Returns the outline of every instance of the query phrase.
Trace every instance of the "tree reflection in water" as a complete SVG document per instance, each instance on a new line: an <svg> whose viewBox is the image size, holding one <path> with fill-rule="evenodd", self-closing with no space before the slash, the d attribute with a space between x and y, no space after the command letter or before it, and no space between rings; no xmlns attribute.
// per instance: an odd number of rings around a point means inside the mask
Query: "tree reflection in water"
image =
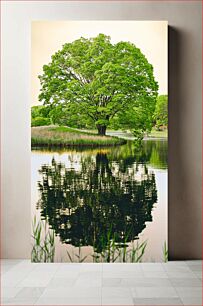
<svg viewBox="0 0 203 306"><path fill-rule="evenodd" d="M87 156L81 155L79 163L81 167L68 167L52 158L52 165L43 165L40 170L42 181L38 183L40 195L37 208L41 210L41 218L48 220L49 225L55 232L63 243L70 244L74 246L93 246L96 252L101 253L107 246L108 240L114 238L115 242L121 245L136 239L146 226L146 222L152 221L152 210L153 206L157 201L157 193L154 173L148 170L146 164L136 164L135 158L126 160L122 159L115 161L111 160L106 153L101 151L94 155Z"/></svg>

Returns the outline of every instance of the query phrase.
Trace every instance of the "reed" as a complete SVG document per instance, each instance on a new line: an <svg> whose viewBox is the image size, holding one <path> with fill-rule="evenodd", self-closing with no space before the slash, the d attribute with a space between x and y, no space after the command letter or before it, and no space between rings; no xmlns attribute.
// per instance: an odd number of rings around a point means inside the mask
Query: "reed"
<svg viewBox="0 0 203 306"><path fill-rule="evenodd" d="M36 217L37 216L35 216L32 223L32 239L33 245L32 243L31 260L33 262L54 262L55 250L55 235L54 230L49 230L47 221L42 222L42 221L37 222Z"/></svg>
<svg viewBox="0 0 203 306"><path fill-rule="evenodd" d="M80 245L78 248L78 253L74 252L76 253L73 253L72 257L71 254L68 250L66 251L70 262L72 263L74 262L83 263L85 260L89 255L90 254L83 256L82 255L82 248ZM74 260L75 256L77 258L76 261Z"/></svg>
<svg viewBox="0 0 203 306"><path fill-rule="evenodd" d="M140 244L139 243L137 240L136 245L136 246L134 245L135 243L133 243L133 246L131 250L130 251L130 261L131 263L135 263L142 262L142 259L144 255L146 247L147 247L147 240L146 240Z"/></svg>
<svg viewBox="0 0 203 306"><path fill-rule="evenodd" d="M165 241L162 249L163 251L163 260L165 263L168 262L168 250L166 241Z"/></svg>
<svg viewBox="0 0 203 306"><path fill-rule="evenodd" d="M93 255L91 255L93 258L93 262L109 262L113 263L117 262L126 263L126 262L135 263L142 262L143 257L145 253L145 250L147 246L147 240L143 241L142 243L136 242L136 246L135 247L135 242L132 242L132 247L129 247L129 236L130 232L126 234L123 238L123 242L122 243L118 243L116 238L116 234L112 234L112 231L111 226L108 231L106 236L103 235L101 238L101 248L104 250L100 253L98 253L95 249L95 247L93 247Z"/></svg>
<svg viewBox="0 0 203 306"><path fill-rule="evenodd" d="M67 250L68 261L73 263L74 262L83 263L90 256L92 257L92 261L96 263L102 262L113 263L117 262L126 263L128 262L133 263L143 262L142 261L147 245L147 240L141 243L133 241L132 243L132 247L129 246L128 237L130 236L127 234L125 235L122 243L118 243L116 238L116 234L112 234L112 228L110 227L108 231L105 235L101 236L101 246L102 252L99 253L93 245L93 254L89 254L85 255L82 254L82 248L81 244L78 248L78 250L74 248L72 253ZM54 230L49 229L48 223L46 220L37 222L35 215L32 224L32 247L31 258L32 262L54 262L55 252L55 234ZM165 242L163 247L164 261L166 262L168 259L168 254L167 247Z"/></svg>
<svg viewBox="0 0 203 306"><path fill-rule="evenodd" d="M126 140L117 137L107 136L100 136L92 133L82 132L72 129L64 127L32 127L31 132L31 142L32 146L64 147L71 146L88 146L92 147L99 146L111 146L125 144Z"/></svg>

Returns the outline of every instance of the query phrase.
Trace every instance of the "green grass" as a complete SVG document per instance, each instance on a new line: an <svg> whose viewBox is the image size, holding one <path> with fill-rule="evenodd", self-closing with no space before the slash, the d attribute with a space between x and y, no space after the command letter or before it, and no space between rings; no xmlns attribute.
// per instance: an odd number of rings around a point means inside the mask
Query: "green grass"
<svg viewBox="0 0 203 306"><path fill-rule="evenodd" d="M63 132L61 133L65 132L72 133L76 134L95 135L95 133L91 133L83 131L81 131L77 129L72 128L63 126L59 126L55 127L48 127L49 132L50 131L59 132Z"/></svg>
<svg viewBox="0 0 203 306"><path fill-rule="evenodd" d="M159 131L154 128L152 128L152 130L149 134L145 134L145 137L150 138L167 138L168 136L168 130L166 129L162 131ZM123 133L123 135L128 136L133 136L133 133L129 131L117 130L108 129L109 134L110 132L114 132ZM95 134L97 134L97 130L92 130L94 129L90 130L89 129L88 133L94 135ZM82 131L81 133L86 133L88 132L83 131L85 132Z"/></svg>
<svg viewBox="0 0 203 306"><path fill-rule="evenodd" d="M126 140L117 137L105 136L101 136L91 133L81 131L67 127L61 126L53 127L55 126L46 126L42 127L31 127L31 142L32 146L58 146L62 147L71 146L108 146L121 145L126 143Z"/></svg>

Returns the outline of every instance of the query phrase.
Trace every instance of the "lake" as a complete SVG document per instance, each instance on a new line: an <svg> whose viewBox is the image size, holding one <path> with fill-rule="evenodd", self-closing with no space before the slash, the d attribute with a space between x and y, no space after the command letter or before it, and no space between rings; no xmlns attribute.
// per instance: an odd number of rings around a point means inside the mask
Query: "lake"
<svg viewBox="0 0 203 306"><path fill-rule="evenodd" d="M51 231L54 236L54 253L53 257L55 262L159 262L164 260L163 249L164 244L167 243L168 209L167 157L168 147L167 139L143 140L142 146L138 147L129 139L126 145L104 148L87 148L46 149L32 148L32 220L36 217L36 221L45 224L44 238L47 232Z"/></svg>

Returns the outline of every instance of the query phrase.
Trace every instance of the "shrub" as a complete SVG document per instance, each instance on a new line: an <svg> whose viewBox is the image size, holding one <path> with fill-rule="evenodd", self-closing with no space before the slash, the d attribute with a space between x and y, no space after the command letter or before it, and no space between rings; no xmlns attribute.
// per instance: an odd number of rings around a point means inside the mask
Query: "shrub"
<svg viewBox="0 0 203 306"><path fill-rule="evenodd" d="M37 118L32 118L31 123L31 125L32 127L37 126L43 126L50 125L51 123L49 118L39 117L35 117Z"/></svg>

